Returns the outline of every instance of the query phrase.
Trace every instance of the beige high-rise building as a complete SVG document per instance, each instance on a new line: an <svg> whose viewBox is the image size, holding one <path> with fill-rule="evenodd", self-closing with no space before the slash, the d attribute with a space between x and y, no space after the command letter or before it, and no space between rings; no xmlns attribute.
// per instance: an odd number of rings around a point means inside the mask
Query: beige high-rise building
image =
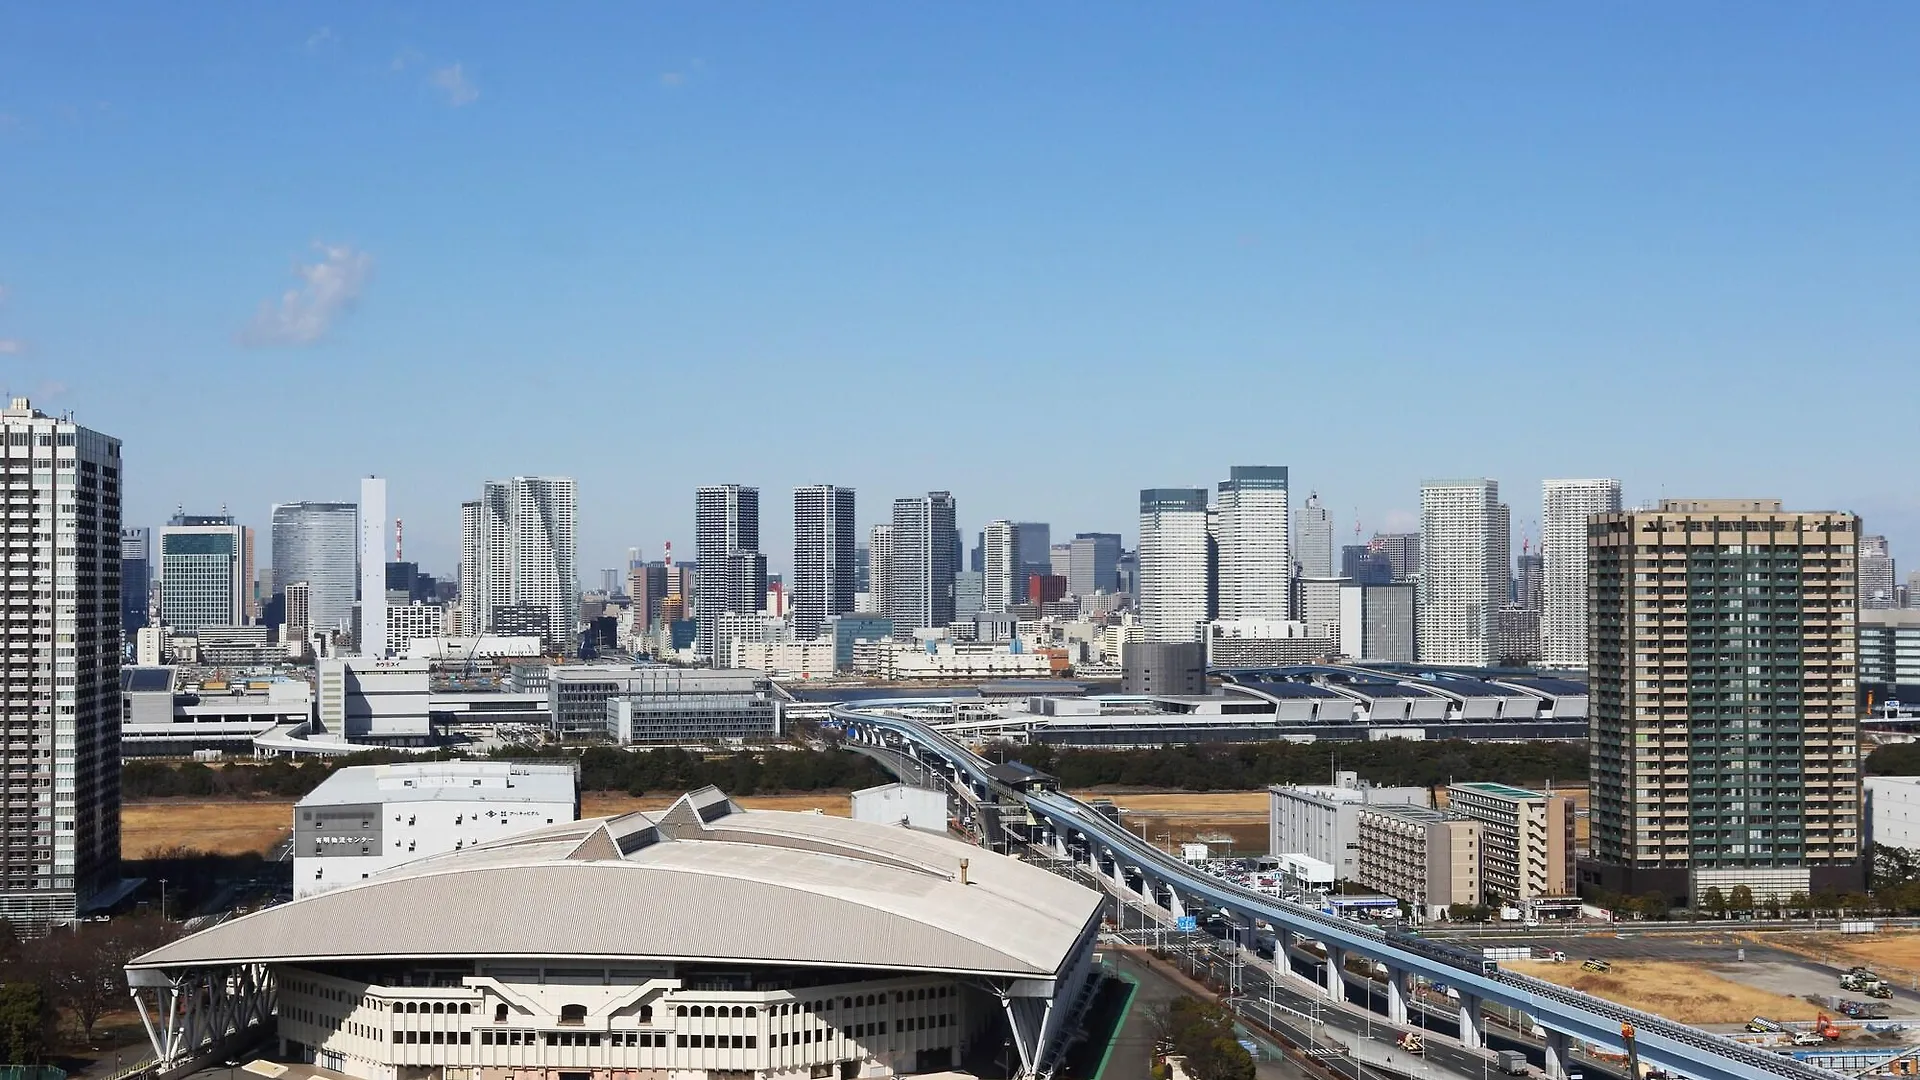
<svg viewBox="0 0 1920 1080"><path fill-rule="evenodd" d="M1483 895L1488 903L1521 904L1544 897L1566 897L1574 892L1574 806L1567 797L1490 782L1449 784L1447 805L1450 811L1481 823L1481 874Z"/></svg>
<svg viewBox="0 0 1920 1080"><path fill-rule="evenodd" d="M1663 500L1657 509L1596 516L1590 520L1591 858L1580 863L1580 891L1664 895L1693 904L1712 886L1724 893L1745 884L1757 899L1863 887L1856 684L1856 553L1860 520L1850 512L1785 512L1777 500Z"/></svg>

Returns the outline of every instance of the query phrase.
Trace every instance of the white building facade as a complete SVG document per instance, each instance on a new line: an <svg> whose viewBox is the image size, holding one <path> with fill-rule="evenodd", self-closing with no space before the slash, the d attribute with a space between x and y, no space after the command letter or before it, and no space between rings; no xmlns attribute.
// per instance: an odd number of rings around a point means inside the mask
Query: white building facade
<svg viewBox="0 0 1920 1080"><path fill-rule="evenodd" d="M1218 591L1219 617L1223 619L1287 619L1293 616L1291 588L1294 567L1290 544L1288 470L1283 466L1233 466L1228 480L1220 483L1218 491Z"/></svg>
<svg viewBox="0 0 1920 1080"><path fill-rule="evenodd" d="M120 693L119 572L122 458L119 440L35 410L26 398L13 398L0 418L7 482L0 494L10 526L0 545L17 570L0 600L9 663L0 668L0 698L9 734L3 749L9 811L0 825L0 916L34 928L73 918L79 905L110 883L119 860Z"/></svg>
<svg viewBox="0 0 1920 1080"><path fill-rule="evenodd" d="M1006 520L995 520L984 526L982 555L984 576L982 610L993 612L1005 612L1024 599L1019 543L1019 529L1017 524Z"/></svg>
<svg viewBox="0 0 1920 1080"><path fill-rule="evenodd" d="M1300 512L1295 556L1301 576L1309 578L1331 578L1336 572L1334 557L1333 532L1330 511L1322 504L1316 492L1311 492Z"/></svg>
<svg viewBox="0 0 1920 1080"><path fill-rule="evenodd" d="M1427 482L1421 488L1422 558L1418 612L1419 660L1432 663L1489 667L1495 660L1494 614L1505 604L1510 585L1510 514L1500 501L1497 480L1476 479Z"/></svg>
<svg viewBox="0 0 1920 1080"><path fill-rule="evenodd" d="M549 646L571 653L578 611L576 519L578 494L573 479L565 477L516 477L507 481L487 481L480 500L462 504L462 632L484 632L494 629L494 612L500 607L526 605L541 607L547 614L544 636ZM378 587L384 593L384 575Z"/></svg>
<svg viewBox="0 0 1920 1080"><path fill-rule="evenodd" d="M361 615L357 641L360 655L377 660L388 656L385 565L387 548L385 526L387 502L386 481L377 477L368 477L360 480L359 547Z"/></svg>
<svg viewBox="0 0 1920 1080"><path fill-rule="evenodd" d="M296 804L294 812L294 890L296 899L358 882L399 865L579 817L576 780L573 766L471 761L350 766L337 770Z"/></svg>
<svg viewBox="0 0 1920 1080"><path fill-rule="evenodd" d="M1209 558L1207 491L1194 488L1143 489L1140 502L1139 605L1144 640L1158 642L1184 642L1201 640L1210 615L1208 600Z"/></svg>
<svg viewBox="0 0 1920 1080"><path fill-rule="evenodd" d="M1618 513L1622 508L1622 488L1618 479L1544 480L1542 520L1543 598L1540 629L1542 662L1548 667L1583 670L1587 667L1588 553L1587 521L1591 514Z"/></svg>

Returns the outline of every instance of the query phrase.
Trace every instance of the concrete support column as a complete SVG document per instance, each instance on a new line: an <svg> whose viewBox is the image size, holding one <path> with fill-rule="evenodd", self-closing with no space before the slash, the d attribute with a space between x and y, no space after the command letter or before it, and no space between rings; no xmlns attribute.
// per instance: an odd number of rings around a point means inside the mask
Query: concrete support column
<svg viewBox="0 0 1920 1080"><path fill-rule="evenodd" d="M1467 1049L1484 1049L1486 1045L1481 998L1462 991L1459 1000L1459 1025L1460 1041Z"/></svg>
<svg viewBox="0 0 1920 1080"><path fill-rule="evenodd" d="M1346 999L1344 974L1346 951L1326 943L1327 960L1325 970L1325 988L1326 996L1336 1002L1344 1003Z"/></svg>
<svg viewBox="0 0 1920 1080"><path fill-rule="evenodd" d="M1404 969L1389 967L1387 977L1386 1000L1386 1015L1389 1023L1403 1026L1408 1023L1409 1009L1413 991L1413 980L1412 973Z"/></svg>
<svg viewBox="0 0 1920 1080"><path fill-rule="evenodd" d="M1171 882L1164 882L1168 895L1167 911L1176 919L1183 917L1186 913L1184 902L1177 889Z"/></svg>
<svg viewBox="0 0 1920 1080"><path fill-rule="evenodd" d="M1049 827L1049 835L1054 854L1059 858L1064 859L1068 857L1068 849L1064 834L1055 829Z"/></svg>
<svg viewBox="0 0 1920 1080"><path fill-rule="evenodd" d="M1571 1064L1569 1036L1564 1032L1548 1029L1545 1048L1545 1071L1550 1080L1564 1080L1569 1074L1569 1068Z"/></svg>
<svg viewBox="0 0 1920 1080"><path fill-rule="evenodd" d="M1282 930L1277 935L1277 956L1286 957L1284 949L1300 944L1305 939L1291 931ZM1309 972L1304 973L1296 971L1290 958L1283 960L1285 971L1309 982L1314 982L1314 976Z"/></svg>

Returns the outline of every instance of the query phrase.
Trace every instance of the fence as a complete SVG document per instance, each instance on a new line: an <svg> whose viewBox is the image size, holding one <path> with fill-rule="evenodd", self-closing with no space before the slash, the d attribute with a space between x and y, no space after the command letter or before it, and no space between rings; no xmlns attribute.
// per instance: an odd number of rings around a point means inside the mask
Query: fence
<svg viewBox="0 0 1920 1080"><path fill-rule="evenodd" d="M66 1080L67 1074L65 1070L53 1066L15 1065L0 1066L0 1080Z"/></svg>

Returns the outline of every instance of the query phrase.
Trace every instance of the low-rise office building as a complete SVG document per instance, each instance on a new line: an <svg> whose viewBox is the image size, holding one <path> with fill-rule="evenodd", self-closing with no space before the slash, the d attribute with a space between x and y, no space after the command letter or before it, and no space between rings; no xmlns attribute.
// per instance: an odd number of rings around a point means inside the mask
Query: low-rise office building
<svg viewBox="0 0 1920 1080"><path fill-rule="evenodd" d="M1485 902L1524 905L1540 898L1572 896L1576 890L1575 874L1574 805L1564 796L1518 788L1495 782L1454 783L1447 788L1449 810L1481 823L1482 863L1481 876Z"/></svg>
<svg viewBox="0 0 1920 1080"><path fill-rule="evenodd" d="M1473 905L1481 904L1480 855L1480 823L1424 806L1369 805L1356 808L1357 882L1365 887L1408 903L1421 918L1444 918L1452 904Z"/></svg>
<svg viewBox="0 0 1920 1080"><path fill-rule="evenodd" d="M934 639L904 641L890 640L855 643L853 671L873 678L903 680L955 680L1048 677L1054 672L1050 656L1027 650L1019 639L1002 645Z"/></svg>
<svg viewBox="0 0 1920 1080"><path fill-rule="evenodd" d="M168 666L127 666L120 670L122 710L120 752L125 757L185 755L208 750L250 756L255 738L277 726L302 724L310 718L313 706L312 688L304 682L287 679L187 683L180 668Z"/></svg>
<svg viewBox="0 0 1920 1080"><path fill-rule="evenodd" d="M727 650L733 667L764 671L775 677L804 679L829 678L835 674L835 644L832 639L822 638L806 641L758 642L732 641Z"/></svg>
<svg viewBox="0 0 1920 1080"><path fill-rule="evenodd" d="M1323 625L1312 629L1306 623L1280 619L1254 619L1216 620L1206 626L1207 665L1211 668L1255 668L1314 663L1335 656L1339 650L1337 618L1332 635L1326 632L1326 611L1320 611ZM1336 587L1317 593L1319 605L1325 608L1329 595L1337 604L1338 592Z"/></svg>
<svg viewBox="0 0 1920 1080"><path fill-rule="evenodd" d="M516 665L509 678L509 689L523 693L544 690L548 697L550 721L553 731L562 738L600 738L607 734L608 717L607 703L616 697L655 685L662 672L675 670L664 665L602 664L569 664L565 665Z"/></svg>
<svg viewBox="0 0 1920 1080"><path fill-rule="evenodd" d="M297 899L362 881L402 864L500 839L548 825L577 820L579 806L574 766L457 761L346 767L338 770L297 803L294 810L294 891Z"/></svg>
<svg viewBox="0 0 1920 1080"><path fill-rule="evenodd" d="M737 669L688 669L663 666L643 669L626 680L625 688L603 705L602 733L617 744L664 746L717 746L777 740L783 731L783 706L768 676L762 671Z"/></svg>
<svg viewBox="0 0 1920 1080"><path fill-rule="evenodd" d="M392 746L424 746L431 742L428 662L421 660L377 659L363 657L323 658L317 661L314 723L306 738L315 741Z"/></svg>
<svg viewBox="0 0 1920 1080"><path fill-rule="evenodd" d="M1330 864L1339 880L1358 880L1358 812L1363 807L1385 805L1429 805L1430 795L1423 787L1378 787L1363 783L1353 771L1340 771L1331 785L1278 785L1270 787L1269 854L1300 854Z"/></svg>

